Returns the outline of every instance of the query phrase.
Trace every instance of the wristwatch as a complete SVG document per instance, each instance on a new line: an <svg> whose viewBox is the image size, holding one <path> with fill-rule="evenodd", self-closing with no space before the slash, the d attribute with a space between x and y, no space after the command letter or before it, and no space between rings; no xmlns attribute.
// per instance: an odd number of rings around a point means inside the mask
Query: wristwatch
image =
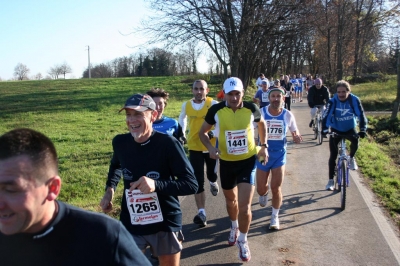
<svg viewBox="0 0 400 266"><path fill-rule="evenodd" d="M259 146L265 146L263 147L268 148L268 144L262 144Z"/></svg>

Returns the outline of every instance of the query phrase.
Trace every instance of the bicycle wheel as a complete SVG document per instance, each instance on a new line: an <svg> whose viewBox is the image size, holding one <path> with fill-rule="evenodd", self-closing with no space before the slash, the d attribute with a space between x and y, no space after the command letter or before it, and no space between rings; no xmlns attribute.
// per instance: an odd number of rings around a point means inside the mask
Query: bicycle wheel
<svg viewBox="0 0 400 266"><path fill-rule="evenodd" d="M342 160L341 165L341 186L340 184L341 190L341 209L342 211L345 210L346 204L346 187L347 189L346 179L348 171L347 170L347 162L346 160Z"/></svg>
<svg viewBox="0 0 400 266"><path fill-rule="evenodd" d="M317 125L318 121L317 119L314 119L313 127L314 135L314 139L317 139L318 135L318 129Z"/></svg>
<svg viewBox="0 0 400 266"><path fill-rule="evenodd" d="M318 144L321 145L323 141L322 132L322 121L321 119L317 119L317 125L316 129L317 129L318 140Z"/></svg>

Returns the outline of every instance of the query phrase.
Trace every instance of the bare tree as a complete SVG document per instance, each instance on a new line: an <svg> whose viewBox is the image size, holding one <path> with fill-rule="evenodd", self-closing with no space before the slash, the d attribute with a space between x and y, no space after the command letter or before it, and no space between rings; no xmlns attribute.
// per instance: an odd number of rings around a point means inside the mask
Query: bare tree
<svg viewBox="0 0 400 266"><path fill-rule="evenodd" d="M54 79L58 79L59 75L62 74L61 70L61 66L59 65L55 65L53 68L52 66L48 72L49 75Z"/></svg>
<svg viewBox="0 0 400 266"><path fill-rule="evenodd" d="M246 86L258 70L263 56L272 55L278 45L267 41L266 37L278 36L284 33L285 28L283 22L291 23L290 17L294 14L301 16L301 9L297 10L295 7L302 3L290 1L285 1L281 3L265 0L234 1L216 0L167 0L163 1L149 0L152 4L152 8L157 19L149 18L148 23L143 24L143 30L152 35L152 42L156 43L162 41L171 47L193 41L201 41L209 47L221 64L224 70L224 74L228 75L228 65L232 75L241 78ZM300 29L301 25L291 24L290 30Z"/></svg>
<svg viewBox="0 0 400 266"><path fill-rule="evenodd" d="M64 79L65 79L65 75L69 73L72 73L72 70L70 66L65 62L59 66L59 73L64 75Z"/></svg>
<svg viewBox="0 0 400 266"><path fill-rule="evenodd" d="M17 79L18 80L23 80L28 79L28 75L30 71L30 69L25 65L21 63L18 63L16 67L14 69L14 75Z"/></svg>
<svg viewBox="0 0 400 266"><path fill-rule="evenodd" d="M43 79L43 76L40 72L36 74L34 78L37 80L39 80Z"/></svg>

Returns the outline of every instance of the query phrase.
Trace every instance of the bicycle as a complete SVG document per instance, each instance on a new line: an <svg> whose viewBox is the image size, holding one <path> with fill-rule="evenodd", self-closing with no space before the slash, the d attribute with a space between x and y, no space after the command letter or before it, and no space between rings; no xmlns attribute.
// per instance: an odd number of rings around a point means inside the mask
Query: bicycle
<svg viewBox="0 0 400 266"><path fill-rule="evenodd" d="M349 166L350 156L348 155L346 143L345 139L346 135L341 135L334 132L328 133L333 137L340 137L341 139L338 146L339 151L338 154L338 158L336 168L335 189L341 193L340 202L341 200L341 211L345 210L346 204L347 191L347 187L349 187L350 183L349 172L350 168Z"/></svg>
<svg viewBox="0 0 400 266"><path fill-rule="evenodd" d="M318 139L317 140L318 145L321 145L323 141L322 130L322 116L323 106L325 105L315 105L318 109L314 119L313 126L314 135L314 139Z"/></svg>

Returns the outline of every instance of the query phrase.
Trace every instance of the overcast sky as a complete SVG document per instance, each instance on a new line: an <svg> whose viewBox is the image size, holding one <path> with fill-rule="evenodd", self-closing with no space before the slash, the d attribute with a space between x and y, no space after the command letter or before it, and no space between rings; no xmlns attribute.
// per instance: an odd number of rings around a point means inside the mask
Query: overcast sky
<svg viewBox="0 0 400 266"><path fill-rule="evenodd" d="M124 36L120 33L128 34L139 24L141 20L151 13L147 3L142 0L69 0L65 1L57 0L9 0L1 2L0 15L0 77L3 81L13 78L14 67L19 63L26 65L30 70L29 77L33 77L40 72L44 78L51 67L65 62L71 67L73 72L67 78L80 78L88 63L88 55L87 46L90 46L90 61L92 65L104 63L121 56L127 56L139 50L131 47L137 45L139 41L144 41L143 37L136 35Z"/></svg>

